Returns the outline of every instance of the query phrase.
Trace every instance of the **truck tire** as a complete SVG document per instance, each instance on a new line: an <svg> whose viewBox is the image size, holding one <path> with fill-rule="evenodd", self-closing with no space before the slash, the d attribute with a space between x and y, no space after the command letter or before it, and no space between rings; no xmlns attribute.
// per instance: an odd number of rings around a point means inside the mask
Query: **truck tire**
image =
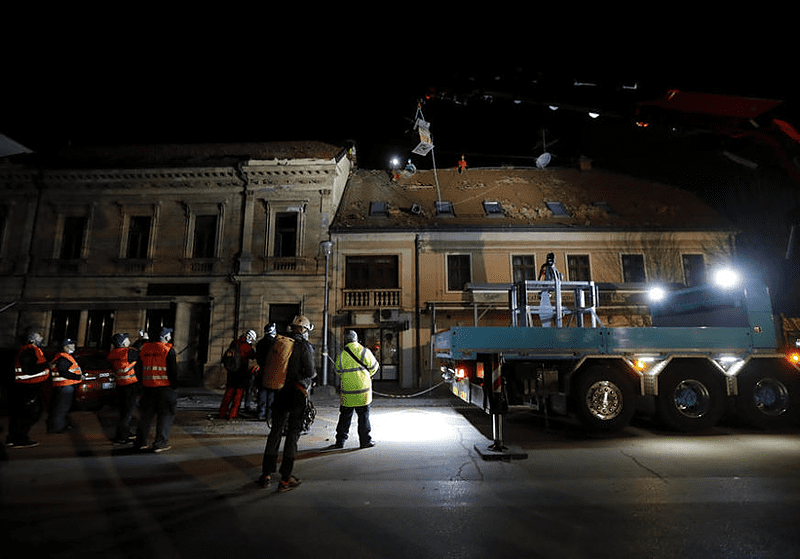
<svg viewBox="0 0 800 559"><path fill-rule="evenodd" d="M661 421L670 428L684 432L698 431L712 427L719 421L723 414L725 405L725 385L719 375L699 364L693 363L673 363L673 366L667 368L659 377L658 409Z"/></svg>
<svg viewBox="0 0 800 559"><path fill-rule="evenodd" d="M602 366L596 366L579 373L576 384L575 400L577 415L585 429L591 432L601 432L605 433L619 431L628 425L636 410L637 391L633 382L624 372L612 367Z"/></svg>
<svg viewBox="0 0 800 559"><path fill-rule="evenodd" d="M796 379L800 373L791 365L782 359L754 359L749 362L737 378L738 384L737 415L751 426L759 428L774 428L783 427L793 423L797 417L798 383Z"/></svg>

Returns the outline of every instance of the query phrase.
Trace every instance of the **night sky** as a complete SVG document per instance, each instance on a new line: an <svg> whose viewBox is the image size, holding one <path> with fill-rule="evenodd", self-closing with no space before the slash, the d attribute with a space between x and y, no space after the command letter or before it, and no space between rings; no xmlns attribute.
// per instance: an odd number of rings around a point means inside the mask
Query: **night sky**
<svg viewBox="0 0 800 559"><path fill-rule="evenodd" d="M359 23L338 27L339 15L269 12L269 20L262 14L228 10L168 19L144 13L88 22L74 12L37 24L35 31L7 47L4 65L7 75L0 132L39 152L64 145L181 142L219 142L308 140L357 141L363 167L383 167L390 152L410 152L416 140L410 132L417 100L432 88L459 93L490 90L509 96L492 104L428 103L422 109L430 123L442 165L452 165L459 152L537 156L543 128L556 142L554 156L591 148L576 144L578 136L585 136L585 123L563 110L556 118L535 105L507 106L515 95L543 102L575 92L574 81L598 85L580 88L578 103L621 104L629 110L637 100L663 95L667 89L676 88L785 99L798 89L778 45L753 40L753 32L706 31L699 41L683 23L678 31L663 18L658 31L630 23L595 25L596 16L583 23L574 18L550 21L504 12L474 18L410 11L382 18L340 14ZM618 89L623 84L640 86L635 95Z"/></svg>
<svg viewBox="0 0 800 559"><path fill-rule="evenodd" d="M61 18L52 12L6 48L5 55L1 133L40 153L68 145L102 145L181 142L243 142L316 140L339 144L355 141L361 168L387 168L390 157L411 158L421 168L430 168L433 158L410 155L419 138L412 131L418 101L434 90L437 95L422 105L423 116L431 123L437 167L452 167L463 152L471 166L534 165L545 144L554 165L572 165L580 155L594 159L596 166L663 181L694 190L727 215L742 230L741 243L754 266L767 271L783 267L773 284L798 281L796 262L782 262L791 223L800 223L798 188L763 145L719 135L685 119L643 131L633 126L636 103L661 97L670 89L784 100L774 114L800 128L800 82L795 73L793 36L774 21L759 21L758 14L711 13L704 22L694 14L648 9L652 14L582 14L570 6L560 17L495 10L471 15L442 13L435 20L419 6L397 6L388 16L336 11L346 7L303 8L300 14L278 13L272 5L265 11L224 10L171 17L147 12L90 18L71 10ZM731 150L760 164L757 174L720 155ZM595 120L586 117L586 108L600 107L603 116ZM567 108L554 112L546 107L554 99ZM788 158L800 158L796 143L789 145ZM19 24L27 30L31 20L22 18Z"/></svg>

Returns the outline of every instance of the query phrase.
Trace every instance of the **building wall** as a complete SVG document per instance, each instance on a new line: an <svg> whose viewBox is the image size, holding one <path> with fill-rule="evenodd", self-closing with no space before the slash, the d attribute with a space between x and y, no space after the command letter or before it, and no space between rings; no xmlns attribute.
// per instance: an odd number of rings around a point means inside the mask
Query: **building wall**
<svg viewBox="0 0 800 559"><path fill-rule="evenodd" d="M0 247L0 307L9 306L0 315L1 346L14 349L31 328L40 331L49 342L59 330L60 320L71 323L79 346L103 345L97 349L107 350L107 338L97 342L100 320L111 322L110 332L129 332L135 340L141 328L159 329L161 319L173 328L182 382L221 388L226 381L219 360L230 341L251 328L261 336L273 304L293 304L318 325L323 319L324 257L319 249L351 168L347 157L328 159L301 157L290 160L240 159L228 164L99 169L90 167L40 170L17 165L0 165L0 188L4 235ZM128 245L135 217L150 217L150 231L144 258L129 258ZM275 256L276 219L277 215L295 216L291 256ZM205 216L217 216L210 256L195 257L196 228ZM73 258L63 259L62 247L72 235L66 230L71 218L86 218L86 231ZM311 342L320 345L320 330L313 331Z"/></svg>
<svg viewBox="0 0 800 559"><path fill-rule="evenodd" d="M604 320L615 325L632 325L639 319L632 316L637 310L624 290L639 294L644 286L623 284L621 254L643 254L648 281L683 282L682 254L702 254L707 268L731 259L731 239L728 232L691 231L673 232L568 231L445 232L382 232L378 229L368 232L338 233L333 236L335 246L332 271L332 310L340 319L334 320L333 335L338 340L348 328L380 328L380 312L388 313L389 321L398 317L402 322L397 328L401 366L398 382L401 386L426 388L439 382L439 373L435 370L430 347L431 334L455 325L472 326L477 321L482 325L508 325L507 293L501 292L477 300L467 290L447 290L447 254L469 254L471 258L472 283L510 284L513 280L512 261L513 255L534 255L537 270L551 252L555 254L557 267L568 280L567 257L572 254L588 255L592 281L615 284L620 290L620 301L610 301ZM345 263L348 255L397 255L399 264L400 303L395 307L381 307L371 301L357 309L346 302Z"/></svg>

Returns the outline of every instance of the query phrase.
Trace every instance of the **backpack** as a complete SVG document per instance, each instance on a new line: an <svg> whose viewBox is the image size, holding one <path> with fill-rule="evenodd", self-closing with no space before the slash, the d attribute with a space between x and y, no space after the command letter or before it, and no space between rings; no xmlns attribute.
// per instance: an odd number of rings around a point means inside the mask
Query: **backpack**
<svg viewBox="0 0 800 559"><path fill-rule="evenodd" d="M262 382L264 387L270 389L282 389L285 383L289 359L292 353L294 343L294 339L283 335L277 335L274 344L269 353L263 368L263 373Z"/></svg>
<svg viewBox="0 0 800 559"><path fill-rule="evenodd" d="M222 364L226 371L230 372L234 372L240 369L242 362L241 355L235 342L233 342L224 353L222 359Z"/></svg>

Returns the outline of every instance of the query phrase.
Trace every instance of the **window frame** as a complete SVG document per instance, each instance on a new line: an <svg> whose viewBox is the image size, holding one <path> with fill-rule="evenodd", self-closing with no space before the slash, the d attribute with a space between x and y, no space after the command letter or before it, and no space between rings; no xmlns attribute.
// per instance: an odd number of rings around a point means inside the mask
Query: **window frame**
<svg viewBox="0 0 800 559"><path fill-rule="evenodd" d="M445 254L445 266L446 274L445 278L446 284L446 292L454 293L459 292L464 292L466 284L472 282L473 272L473 257L472 253L460 252L454 252ZM461 288L453 288L451 280L451 259L456 257L466 257L466 267L462 264L459 265L459 270L463 271L466 268L468 278L462 283Z"/></svg>
<svg viewBox="0 0 800 559"><path fill-rule="evenodd" d="M567 276L569 281L591 281L592 271L591 256L587 253L576 253L572 254L567 254L565 259L567 270ZM585 258L587 274L587 278L577 277L573 277L578 274L573 273L573 267L570 261L573 258Z"/></svg>
<svg viewBox="0 0 800 559"><path fill-rule="evenodd" d="M620 253L620 262L622 274L622 279L623 283L647 283L647 278L646 261L643 253ZM637 269L631 269L630 266L626 266L626 262L631 262L634 257L637 261ZM641 273L641 279L636 279L637 273Z"/></svg>

